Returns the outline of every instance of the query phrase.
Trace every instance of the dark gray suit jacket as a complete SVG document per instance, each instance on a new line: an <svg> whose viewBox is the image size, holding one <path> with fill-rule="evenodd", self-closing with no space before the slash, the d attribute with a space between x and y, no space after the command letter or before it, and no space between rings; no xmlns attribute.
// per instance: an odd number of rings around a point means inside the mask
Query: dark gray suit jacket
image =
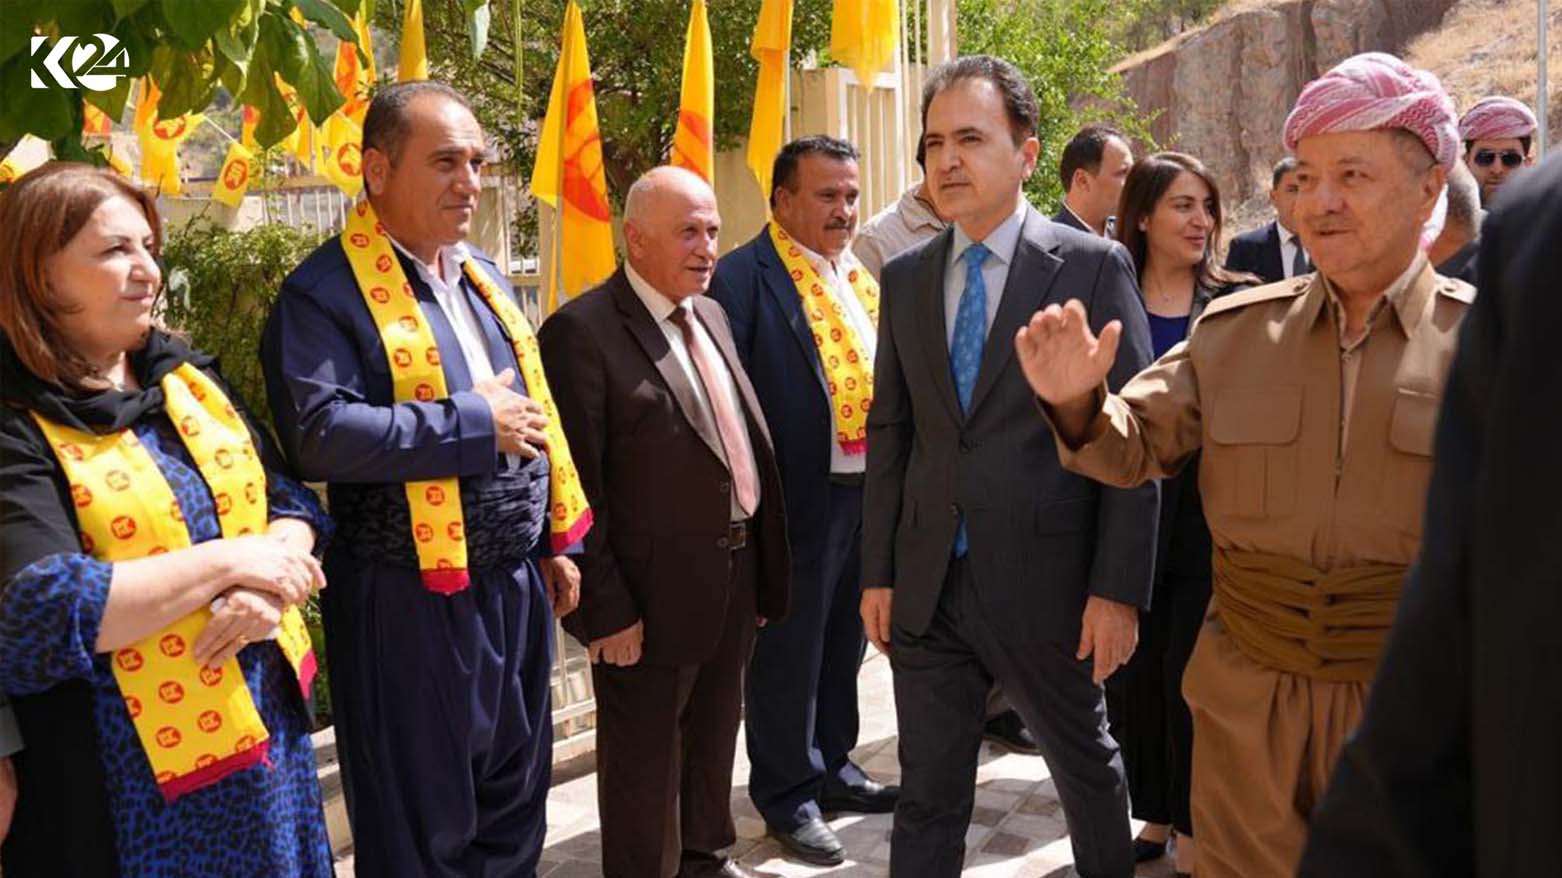
<svg viewBox="0 0 1562 878"><path fill-rule="evenodd" d="M1045 305L1078 298L1085 304L1096 332L1113 318L1123 322L1122 343L1108 383L1116 389L1151 361L1150 337L1130 258L1121 245L1062 227L1029 208L996 317L987 339L968 417L961 414L949 366L943 286L953 228L890 261L884 268L873 406L868 419L869 442L863 532L864 587L894 587L893 622L913 634L924 633L936 609L961 511L966 518L973 572L990 620L1012 638L1077 641L1085 599L1092 594L1140 607L1148 606L1156 539L1159 488L1153 483L1129 490L1107 488L1060 467L1052 436L1017 362L1013 340L1019 327Z"/></svg>

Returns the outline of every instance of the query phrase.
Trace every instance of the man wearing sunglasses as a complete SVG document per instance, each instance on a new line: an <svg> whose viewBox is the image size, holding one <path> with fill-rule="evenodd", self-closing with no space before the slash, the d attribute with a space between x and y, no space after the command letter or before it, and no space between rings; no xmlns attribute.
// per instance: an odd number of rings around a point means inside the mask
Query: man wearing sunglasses
<svg viewBox="0 0 1562 878"><path fill-rule="evenodd" d="M1534 113L1522 102L1503 96L1491 96L1482 99L1469 109L1459 122L1459 134L1465 148L1465 162L1480 184L1482 204L1489 204L1497 191L1515 170L1534 163L1531 146L1537 123Z"/></svg>

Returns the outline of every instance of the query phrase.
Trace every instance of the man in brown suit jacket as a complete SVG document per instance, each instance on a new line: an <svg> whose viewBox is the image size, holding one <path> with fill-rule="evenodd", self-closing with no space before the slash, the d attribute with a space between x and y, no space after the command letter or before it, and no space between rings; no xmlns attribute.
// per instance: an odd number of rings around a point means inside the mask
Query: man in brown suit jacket
<svg viewBox="0 0 1562 878"><path fill-rule="evenodd" d="M631 187L625 205L626 266L602 285L564 306L541 327L540 347L561 418L596 519L580 562L582 601L569 630L590 649L598 710L597 755L604 874L611 877L749 876L740 864L717 853L736 841L729 802L744 669L757 625L784 615L790 574L781 489L770 436L721 307L704 295L714 268L719 220L714 195L704 180L684 170L663 167L651 170Z"/></svg>

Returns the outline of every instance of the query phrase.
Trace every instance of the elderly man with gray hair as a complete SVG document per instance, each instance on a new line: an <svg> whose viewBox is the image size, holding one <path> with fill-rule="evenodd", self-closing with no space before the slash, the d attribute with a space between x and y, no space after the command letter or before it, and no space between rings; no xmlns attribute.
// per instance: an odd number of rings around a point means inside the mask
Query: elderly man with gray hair
<svg viewBox="0 0 1562 878"><path fill-rule="evenodd" d="M714 273L720 220L714 194L704 180L683 169L660 166L632 185L625 205L626 264L601 286L567 303L544 324L540 336L543 359L557 392L558 410L596 519L581 559L583 603L565 627L590 650L597 705L598 794L604 873L608 878L747 877L748 870L722 853L736 838L729 802L745 666L759 624L781 618L787 610L790 573L780 478L768 428L721 305L703 295Z"/></svg>

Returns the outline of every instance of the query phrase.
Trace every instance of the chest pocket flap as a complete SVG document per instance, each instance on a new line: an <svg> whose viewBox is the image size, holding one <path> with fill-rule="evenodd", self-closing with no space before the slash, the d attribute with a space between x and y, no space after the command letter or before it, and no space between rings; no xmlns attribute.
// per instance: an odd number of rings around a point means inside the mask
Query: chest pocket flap
<svg viewBox="0 0 1562 878"><path fill-rule="evenodd" d="M1229 388L1218 390L1210 407L1209 436L1215 443L1225 444L1285 445L1294 442L1299 434L1302 406L1302 388L1294 386L1261 388Z"/></svg>
<svg viewBox="0 0 1562 878"><path fill-rule="evenodd" d="M1389 441L1394 448L1402 452L1431 457L1439 402L1438 397L1399 387L1397 391L1390 422Z"/></svg>

